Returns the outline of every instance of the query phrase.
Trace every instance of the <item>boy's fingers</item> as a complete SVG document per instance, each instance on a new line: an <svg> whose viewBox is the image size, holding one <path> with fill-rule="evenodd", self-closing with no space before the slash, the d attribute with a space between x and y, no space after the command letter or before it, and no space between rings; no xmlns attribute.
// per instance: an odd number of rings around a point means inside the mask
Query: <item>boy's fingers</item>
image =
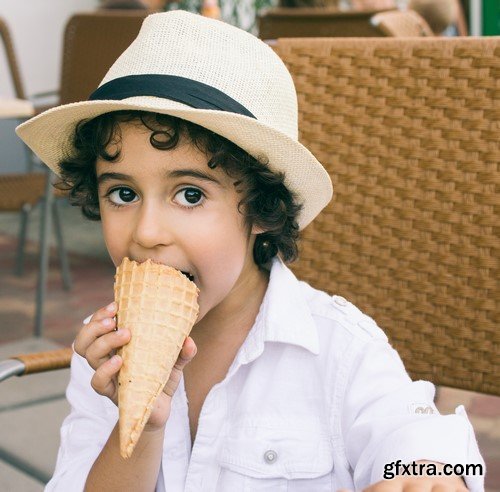
<svg viewBox="0 0 500 492"><path fill-rule="evenodd" d="M187 337L184 343L176 363L173 368L168 381L163 390L166 394L172 397L177 388L181 378L181 374L183 369L193 358L196 355L197 349L196 345L194 341L191 337Z"/></svg>
<svg viewBox="0 0 500 492"><path fill-rule="evenodd" d="M81 356L85 349L85 341L87 337L84 335L88 335L91 328L97 326L95 322L101 322L107 319L112 319L114 324L117 320L113 319L116 315L117 309L117 303L113 301L113 302L95 312L92 316L88 324L84 325L80 330L75 340L75 351Z"/></svg>
<svg viewBox="0 0 500 492"><path fill-rule="evenodd" d="M115 355L100 366L95 372L91 380L91 386L96 392L104 396L111 398L113 397L116 391L115 384L113 379L121 368L122 360L120 356Z"/></svg>
<svg viewBox="0 0 500 492"><path fill-rule="evenodd" d="M94 321L98 321L107 318L111 317L112 318L116 315L117 311L117 303L113 301L113 302L101 308L94 313L91 318L90 322Z"/></svg>
<svg viewBox="0 0 500 492"><path fill-rule="evenodd" d="M126 329L119 329L121 330L111 332L101 336L94 341L86 350L85 357L92 368L97 369L102 363L104 361L110 358L110 353L114 350L121 347L130 341L130 331Z"/></svg>
<svg viewBox="0 0 500 492"><path fill-rule="evenodd" d="M193 359L196 354L197 350L197 346L192 338L188 336L184 342L184 343L174 368L176 367L182 370L183 367Z"/></svg>
<svg viewBox="0 0 500 492"><path fill-rule="evenodd" d="M95 320L84 326L82 328L77 335L74 344L75 352L85 358L88 347L95 342L100 337L115 330L116 326L116 321L112 318L108 317L99 320Z"/></svg>

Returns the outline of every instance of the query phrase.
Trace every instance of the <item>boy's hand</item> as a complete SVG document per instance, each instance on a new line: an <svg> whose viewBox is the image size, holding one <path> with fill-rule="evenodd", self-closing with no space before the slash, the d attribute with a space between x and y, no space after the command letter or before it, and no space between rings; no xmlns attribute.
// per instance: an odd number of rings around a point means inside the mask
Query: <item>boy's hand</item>
<svg viewBox="0 0 500 492"><path fill-rule="evenodd" d="M74 345L75 352L86 359L89 364L95 371L91 381L92 388L99 394L107 397L118 405L118 391L117 376L122 364L122 359L115 354L116 350L129 342L131 335L129 329L116 329L116 323L115 319L117 308L116 302L111 304L96 311L88 324L82 327L76 337ZM144 430L155 430L164 426L170 414L171 400L178 386L183 368L190 362L196 353L196 346L192 337L187 337L168 381L156 402L155 407Z"/></svg>

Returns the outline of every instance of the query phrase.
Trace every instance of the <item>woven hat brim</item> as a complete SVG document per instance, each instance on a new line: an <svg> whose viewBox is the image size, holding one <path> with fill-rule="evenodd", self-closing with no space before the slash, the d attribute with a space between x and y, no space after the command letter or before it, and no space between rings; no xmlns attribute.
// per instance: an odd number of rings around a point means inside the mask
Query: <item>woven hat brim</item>
<svg viewBox="0 0 500 492"><path fill-rule="evenodd" d="M286 186L297 195L298 201L304 205L298 219L300 229L305 228L331 200L333 192L332 184L327 172L310 151L297 141L269 126L250 117L223 111L196 109L168 99L142 96L118 101L112 100L86 101L59 106L48 110L15 128L18 135L46 165L59 175L59 162L72 154L72 138L77 124L83 120L89 120L105 113L122 110L140 110L166 114L190 121L206 128L228 139L256 158L262 157L267 158L271 170L284 173Z"/></svg>

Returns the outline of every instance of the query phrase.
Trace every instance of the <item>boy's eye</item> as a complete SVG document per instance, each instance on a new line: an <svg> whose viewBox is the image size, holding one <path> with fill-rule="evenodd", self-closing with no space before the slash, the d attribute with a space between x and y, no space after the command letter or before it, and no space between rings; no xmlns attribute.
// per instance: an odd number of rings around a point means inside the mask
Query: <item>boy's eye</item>
<svg viewBox="0 0 500 492"><path fill-rule="evenodd" d="M110 201L116 204L120 205L126 203L131 203L137 195L131 189L122 187L123 188L117 188L113 190L109 193L109 197Z"/></svg>
<svg viewBox="0 0 500 492"><path fill-rule="evenodd" d="M182 206L191 208L195 206L200 205L200 201L202 200L204 196L202 191L198 189L194 188L186 188L179 191L176 195L177 200Z"/></svg>

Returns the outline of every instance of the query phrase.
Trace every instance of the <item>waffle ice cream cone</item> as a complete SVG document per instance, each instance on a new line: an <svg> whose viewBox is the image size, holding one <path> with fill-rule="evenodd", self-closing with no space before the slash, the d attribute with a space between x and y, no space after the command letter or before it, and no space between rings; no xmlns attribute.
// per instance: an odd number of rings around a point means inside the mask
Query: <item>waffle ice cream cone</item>
<svg viewBox="0 0 500 492"><path fill-rule="evenodd" d="M123 364L118 376L118 392L120 453L123 458L130 457L137 442L151 413L156 399L163 389L181 350L184 341L189 334L196 320L198 313L198 288L186 276L176 269L149 260L140 264L125 257L116 272L114 288L115 300L118 304L117 323L118 328L128 328L131 333L131 341L117 352L123 358Z"/></svg>

